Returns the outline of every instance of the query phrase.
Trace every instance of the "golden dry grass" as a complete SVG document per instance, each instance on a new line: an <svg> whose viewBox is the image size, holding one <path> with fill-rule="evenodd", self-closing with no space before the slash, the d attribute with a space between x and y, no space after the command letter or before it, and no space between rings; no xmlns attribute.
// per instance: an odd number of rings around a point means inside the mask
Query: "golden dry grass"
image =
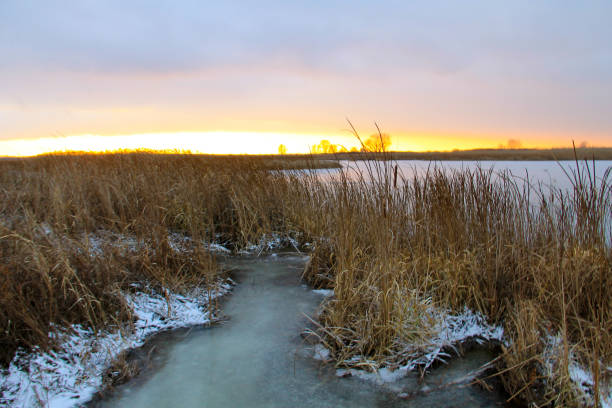
<svg viewBox="0 0 612 408"><path fill-rule="evenodd" d="M326 303L320 317L321 336L339 362L359 354L377 361L402 361L401 345L427 338L432 327L425 312L427 304L459 311L466 306L485 315L491 323L502 325L509 340L503 354L500 377L507 391L516 400L541 405L552 402L560 406L580 403L567 375L570 352L594 372L598 384L608 381L606 369L612 362L612 307L608 289L611 279L612 252L604 237L612 235L609 217L612 212L610 183L592 184L588 173L577 173L573 192L539 192L483 170L449 173L433 170L424 177L403 180L390 162L368 161L366 174L356 178L341 170L334 182L324 181L314 173L270 171L261 161L236 157L215 158L189 155L157 155L145 152L130 154L84 155L56 155L0 162L0 322L3 363L8 362L17 347L47 346L50 324L84 323L96 327L129 321L129 310L121 301L120 291L130 290L130 283L146 281L163 288L211 283L217 268L204 243L220 241L238 249L259 241L266 234L275 233L313 244L312 257L304 277L316 286L334 288L335 298ZM104 261L90 255L82 236L101 232L132 237L149 249L131 252L111 244L102 247ZM551 378L542 378L546 334L560 334L564 350ZM191 256L178 255L169 248L168 235L176 232L192 238Z"/></svg>

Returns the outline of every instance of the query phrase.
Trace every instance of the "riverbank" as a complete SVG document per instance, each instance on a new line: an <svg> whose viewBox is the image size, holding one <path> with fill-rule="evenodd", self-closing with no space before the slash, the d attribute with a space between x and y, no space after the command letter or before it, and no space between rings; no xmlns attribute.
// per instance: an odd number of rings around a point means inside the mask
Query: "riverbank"
<svg viewBox="0 0 612 408"><path fill-rule="evenodd" d="M210 302L231 290L231 282L223 282L212 292L202 288L194 288L186 295L169 292L162 294L150 291L126 295L125 300L133 312L134 319L129 327L96 331L77 324L67 327L56 327L48 334L54 343L53 350L45 351L36 348L30 351L18 350L8 367L0 376L2 394L0 401L4 406L26 407L39 406L51 408L81 406L109 386L126 381L138 373L123 359L126 353L141 346L153 336L164 331L213 323L217 317L208 311Z"/></svg>
<svg viewBox="0 0 612 408"><path fill-rule="evenodd" d="M126 285L117 280L110 285L114 299L126 313L120 321L117 313L98 327L85 323L50 322L47 333L48 343L29 347L18 347L9 364L0 373L0 402L7 406L30 406L59 407L80 406L106 387L127 380L136 373L124 359L126 353L142 344L157 333L183 327L211 324L218 318L217 298L231 291L233 281L214 270L209 282L172 282L159 275L157 281L151 276L121 274L115 278L130 279ZM111 264L114 269L127 266L118 263L117 259L137 258L142 262L147 257L155 258L145 267L154 269L156 262L165 261L168 269L173 267L171 259L194 258L194 246L190 238L176 234L169 235L163 244L149 240L143 240L103 230L70 238L53 230L48 224L39 225L37 236L60 244L63 251L72 252L73 257L84 257L93 265ZM75 275L72 282L62 282L63 290L74 290L73 285L96 282L83 282L84 276ZM164 260L156 252L165 247ZM85 302L84 298L79 298L77 302ZM183 267L191 263L183 261Z"/></svg>

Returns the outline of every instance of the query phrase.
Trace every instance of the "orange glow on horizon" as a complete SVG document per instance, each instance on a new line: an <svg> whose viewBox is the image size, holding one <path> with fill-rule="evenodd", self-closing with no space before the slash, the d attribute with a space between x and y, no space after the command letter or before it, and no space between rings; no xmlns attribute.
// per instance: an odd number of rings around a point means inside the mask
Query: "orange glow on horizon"
<svg viewBox="0 0 612 408"><path fill-rule="evenodd" d="M288 153L300 153L309 152L310 140L334 139L334 136L320 135L305 135L285 133L247 132L233 132L216 131L212 132L184 132L150 133L123 135L80 135L61 137L51 137L35 139L19 139L0 141L0 156L27 157L51 152L76 151L97 152L144 149L159 151L189 151L193 153L220 154L268 154L277 153L279 144L284 144L287 148Z"/></svg>
<svg viewBox="0 0 612 408"><path fill-rule="evenodd" d="M310 153L310 147L325 139L334 144L343 146L348 150L354 147L359 149L360 145L356 137L348 132L333 134L312 134L261 132L208 131L210 132L178 132L148 133L124 135L78 135L62 137L50 137L34 139L13 139L0 141L0 156L25 157L53 152L76 151L97 152L144 149L158 151L189 151L193 153L218 154L276 154L280 144L286 145L287 153ZM554 143L534 137L520 136L493 137L478 135L451 135L416 133L407 133L391 134L392 143L390 151L448 151L456 149L463 150L482 148L497 148L501 142L510 139L527 140L532 143L522 143L522 147L529 148L571 147L571 138L557 138L565 143ZM366 134L361 136L363 140L367 138Z"/></svg>

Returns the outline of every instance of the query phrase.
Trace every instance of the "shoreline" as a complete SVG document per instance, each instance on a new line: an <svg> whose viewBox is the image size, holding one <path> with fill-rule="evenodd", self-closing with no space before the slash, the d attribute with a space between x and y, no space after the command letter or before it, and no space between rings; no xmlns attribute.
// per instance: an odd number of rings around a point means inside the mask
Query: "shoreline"
<svg viewBox="0 0 612 408"><path fill-rule="evenodd" d="M49 334L58 340L57 349L44 352L33 349L29 354L20 349L7 369L0 375L2 394L1 402L10 406L24 406L67 407L80 405L90 401L107 386L106 381L113 381L112 376L121 374L108 372L123 354L140 347L157 334L177 329L211 324L218 320L216 315L211 315L206 309L210 300L229 294L233 285L230 281L220 282L211 299L207 296L208 290L194 287L191 296L174 293L161 294L140 292L126 295L126 299L134 309L135 320L130 328L126 327L96 332L78 325L58 328Z"/></svg>

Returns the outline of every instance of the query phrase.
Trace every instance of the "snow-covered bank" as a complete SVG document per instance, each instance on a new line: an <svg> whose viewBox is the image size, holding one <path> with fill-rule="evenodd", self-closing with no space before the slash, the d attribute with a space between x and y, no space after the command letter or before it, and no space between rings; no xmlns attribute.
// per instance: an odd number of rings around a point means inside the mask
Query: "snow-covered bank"
<svg viewBox="0 0 612 408"><path fill-rule="evenodd" d="M289 235L274 233L264 234L260 237L257 243L248 243L239 253L244 255L251 254L261 255L262 253L291 247L299 251L298 248L298 241ZM293 235L298 235L298 232L292 232Z"/></svg>
<svg viewBox="0 0 612 408"><path fill-rule="evenodd" d="M592 370L580 364L572 350L569 349L567 359L567 373L581 402L586 406L595 406L594 398L596 389L594 376ZM548 335L545 340L545 346L541 371L546 378L553 379L555 375L555 370L559 365L564 364L564 346L561 334L555 335ZM599 406L603 408L612 408L612 384L608 383L602 383L600 379L599 388ZM612 374L612 366L606 368L609 374Z"/></svg>
<svg viewBox="0 0 612 408"><path fill-rule="evenodd" d="M443 362L451 356L447 351L469 341L474 341L481 344L491 341L501 342L503 338L503 329L498 326L489 325L483 316L466 308L462 313L457 314L441 311L437 311L438 318L431 337L422 342L413 344L405 344L401 354L402 364L378 363L361 356L356 356L343 363L350 368L342 368L337 370L336 374L341 377L351 375L380 384L395 381L405 376L411 371L419 367L427 369L436 362ZM315 352L315 358L330 355L319 347ZM366 370L352 367L368 367Z"/></svg>
<svg viewBox="0 0 612 408"><path fill-rule="evenodd" d="M356 356L340 363L347 368L336 369L336 375L340 377L353 376L379 384L392 383L406 376L409 372L419 368L426 370L437 362L444 362L453 356L447 352L471 341L481 345L491 341L510 346L502 327L488 324L483 316L466 308L462 313L454 314L447 311L431 310L432 315L438 316L435 328L431 331L432 336L419 343L406 344L403 350L388 361L374 361L362 356ZM584 406L594 406L596 391L595 381L592 370L582 365L571 350L567 362L569 379L579 399ZM544 340L546 345L542 357L541 374L550 384L554 384L558 366L563 363L563 343L560 335L549 335ZM612 388L609 382L599 380L599 405L604 408L612 408ZM332 353L321 343L316 343L313 349L313 359L329 362L333 360ZM464 378L467 383L482 373L482 370L476 370L471 377ZM333 295L333 291L315 291L327 297ZM606 371L612 375L612 367L606 367ZM400 364L396 363L397 360L401 360Z"/></svg>
<svg viewBox="0 0 612 408"><path fill-rule="evenodd" d="M37 348L31 351L18 350L8 368L0 371L0 406L17 406L68 407L81 405L104 387L103 377L121 354L128 350L142 346L147 338L162 331L210 323L216 319L209 307L209 301L230 292L233 282L229 279L219 283L214 291L210 292L204 288L194 288L186 294L174 293L168 290L157 291L145 286L133 285L133 291L122 294L133 313L134 321L122 327L96 332L79 325L66 326L55 325L49 335L55 345L55 349L45 352ZM106 248L118 249L124 254L132 254L142 251L154 249L152 241L101 229L92 233L84 234L76 241L69 242L73 251L82 251L102 262ZM187 255L196 243L211 252L227 254L232 252L220 243L194 242L190 237L177 233L170 233L167 237L167 243L173 252ZM261 237L257 244L250 245L243 253L257 254L286 246L297 246L296 240L272 234ZM39 226L39 235L53 239L63 239L51 227L44 223Z"/></svg>
<svg viewBox="0 0 612 408"><path fill-rule="evenodd" d="M231 288L232 282L228 280L219 284L216 290L210 293L202 289L194 289L187 295L168 292L164 295L149 291L126 294L126 300L133 310L134 320L133 327L95 333L78 325L74 325L68 329L59 327L49 335L59 344L55 351L44 352L36 350L30 353L18 352L8 368L0 374L0 405L22 407L40 406L47 407L69 407L83 404L103 387L102 376L110 368L113 361L124 351L141 346L149 336L162 331L178 328L211 323L216 317L208 312L209 301L228 292Z"/></svg>

